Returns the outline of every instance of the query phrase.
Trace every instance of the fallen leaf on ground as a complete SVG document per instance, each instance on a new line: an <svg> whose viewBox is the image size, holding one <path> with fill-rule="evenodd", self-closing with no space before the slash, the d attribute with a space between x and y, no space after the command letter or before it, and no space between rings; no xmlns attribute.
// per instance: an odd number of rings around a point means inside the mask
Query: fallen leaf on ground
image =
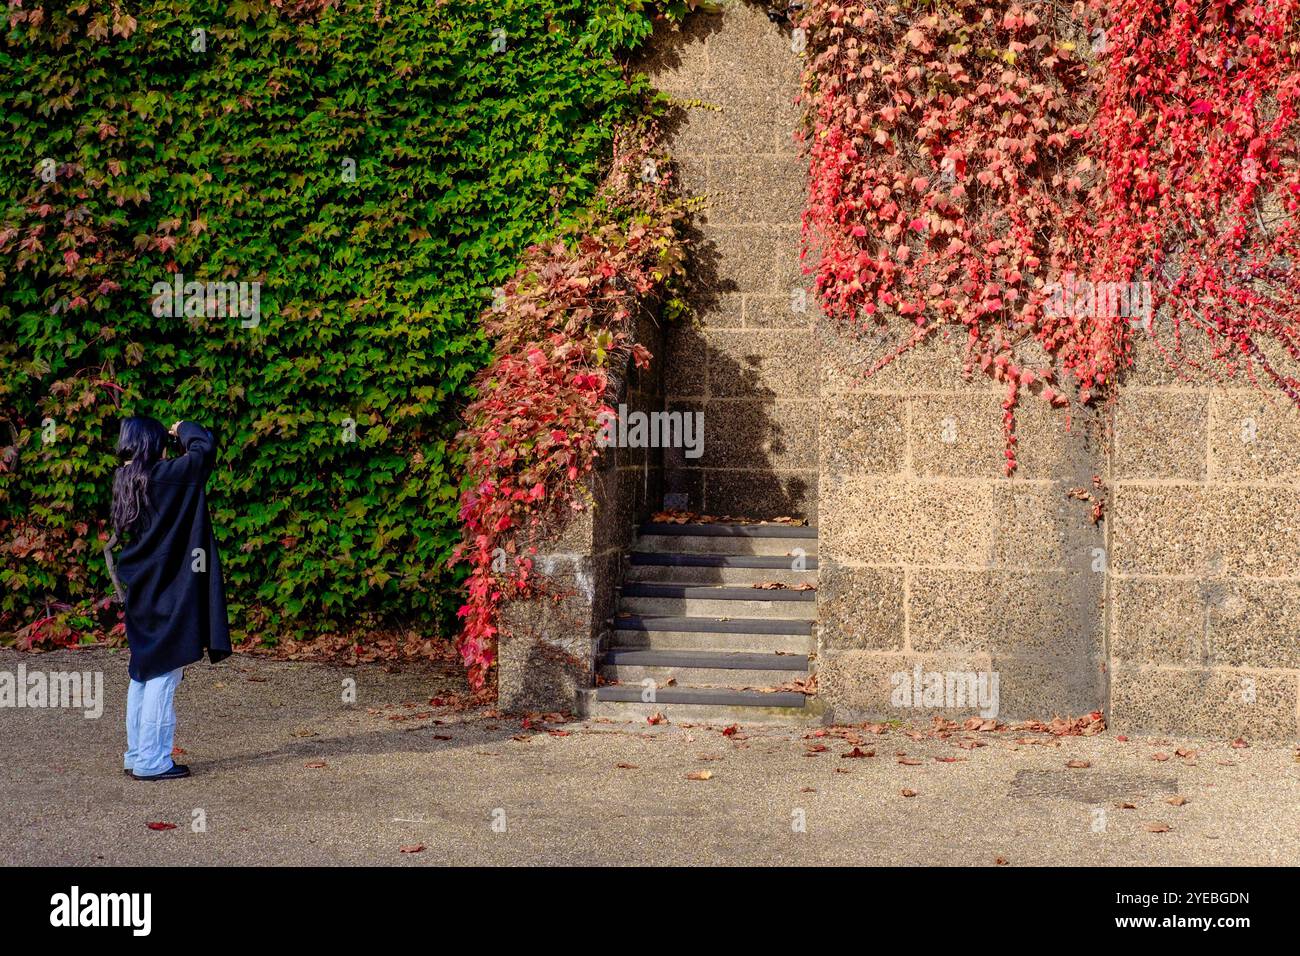
<svg viewBox="0 0 1300 956"><path fill-rule="evenodd" d="M174 824L160 821L158 822L149 822L145 825L151 830L158 831L174 830L178 827Z"/></svg>
<svg viewBox="0 0 1300 956"><path fill-rule="evenodd" d="M863 758L874 757L874 751L864 751L855 745L851 750L841 755L842 759L855 758Z"/></svg>
<svg viewBox="0 0 1300 956"><path fill-rule="evenodd" d="M630 763L624 762L620 762L615 766L619 769L640 769L637 765Z"/></svg>
<svg viewBox="0 0 1300 956"><path fill-rule="evenodd" d="M651 725L657 725L665 722L666 719L661 712L655 712L655 713L647 717L647 723Z"/></svg>
<svg viewBox="0 0 1300 956"><path fill-rule="evenodd" d="M304 764L305 768L310 769L321 769L327 767L327 763L324 761L311 761Z"/></svg>
<svg viewBox="0 0 1300 956"><path fill-rule="evenodd" d="M423 852L426 848L424 844L419 844L415 845L407 845L399 847L399 852L406 854Z"/></svg>
<svg viewBox="0 0 1300 956"><path fill-rule="evenodd" d="M900 757L897 762L902 765L913 766L917 766L922 765L922 761L906 757Z"/></svg>
<svg viewBox="0 0 1300 956"><path fill-rule="evenodd" d="M1146 823L1144 828L1147 832L1158 833L1170 832L1173 828L1164 822L1156 821Z"/></svg>
<svg viewBox="0 0 1300 956"><path fill-rule="evenodd" d="M1074 759L1067 761L1066 765L1068 768L1081 769L1091 768L1090 761L1084 760Z"/></svg>
<svg viewBox="0 0 1300 956"><path fill-rule="evenodd" d="M902 789L900 792L903 797L915 797L918 793L914 790L908 789Z"/></svg>
<svg viewBox="0 0 1300 956"><path fill-rule="evenodd" d="M711 779L713 775L711 771L707 770L697 770L686 773L686 779L703 781Z"/></svg>
<svg viewBox="0 0 1300 956"><path fill-rule="evenodd" d="M1168 797L1165 802L1176 807L1185 805L1187 802L1186 798L1180 795Z"/></svg>
<svg viewBox="0 0 1300 956"><path fill-rule="evenodd" d="M1008 861L1000 856L995 859L995 865L1002 866L1008 865Z"/></svg>
<svg viewBox="0 0 1300 956"><path fill-rule="evenodd" d="M1169 754L1162 752L1158 752L1152 755L1151 759L1156 761L1163 762L1169 760Z"/></svg>

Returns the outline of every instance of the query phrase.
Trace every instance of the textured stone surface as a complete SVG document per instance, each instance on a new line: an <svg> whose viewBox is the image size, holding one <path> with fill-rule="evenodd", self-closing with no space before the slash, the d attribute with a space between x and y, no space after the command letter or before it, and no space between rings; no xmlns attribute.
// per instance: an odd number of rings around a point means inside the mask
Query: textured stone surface
<svg viewBox="0 0 1300 956"><path fill-rule="evenodd" d="M1080 715L1103 709L1106 691L1105 658L1099 655L1092 657L1078 653L1079 648L1066 648L1063 654L1026 657L993 656L992 668L999 675L1000 715L1007 719L1048 719L1052 716Z"/></svg>
<svg viewBox="0 0 1300 956"><path fill-rule="evenodd" d="M716 400L697 405L704 422L704 452L695 465L707 468L743 468L761 471L799 469L816 460L818 439L817 429L818 409L815 400L804 399L767 401L739 399L735 400Z"/></svg>
<svg viewBox="0 0 1300 956"><path fill-rule="evenodd" d="M1122 391L1116 404L1114 470L1128 479L1177 479L1199 481L1205 478L1207 466L1206 442L1208 407L1208 393L1134 388Z"/></svg>
<svg viewBox="0 0 1300 956"><path fill-rule="evenodd" d="M1230 486L1216 489L1206 495L1205 506L1206 559L1211 565L1220 564L1225 573L1274 577L1279 576L1300 577L1300 488Z"/></svg>
<svg viewBox="0 0 1300 956"><path fill-rule="evenodd" d="M819 568L819 587L817 611L822 630L823 650L903 650L905 593L903 571L898 568L875 568L849 567L823 562Z"/></svg>
<svg viewBox="0 0 1300 956"><path fill-rule="evenodd" d="M982 516L990 523L991 550L990 563L1000 567L1031 568L1072 568L1091 565L1097 549L1104 546L1103 528L1092 521L1092 503L1070 495L1071 489L1078 486L1068 482L1051 483L1002 482L990 488L991 512Z"/></svg>
<svg viewBox="0 0 1300 956"><path fill-rule="evenodd" d="M921 482L873 477L856 477L828 483L823 492L820 552L844 563L881 564L985 564L992 551L990 519L993 499L992 487L956 482Z"/></svg>
<svg viewBox="0 0 1300 956"><path fill-rule="evenodd" d="M1111 729L1120 732L1133 731L1206 735L1219 739L1294 737L1296 733L1297 677L1295 670L1239 671L1228 669L1176 669L1137 667L1113 661L1111 671Z"/></svg>
<svg viewBox="0 0 1300 956"><path fill-rule="evenodd" d="M1206 511L1206 493L1200 484L1151 486L1121 485L1115 491L1113 509L1110 517L1112 542L1111 569L1127 574L1153 575L1164 574L1196 574L1205 566L1204 530Z"/></svg>
<svg viewBox="0 0 1300 956"><path fill-rule="evenodd" d="M818 661L818 690L836 723L863 720L900 720L908 723L925 721L936 715L951 718L975 716L977 707L955 708L926 706L923 699L920 706L899 706L893 693L914 674L915 667L919 665L923 672L989 673L993 665L988 655L924 655L849 650L825 652Z"/></svg>
<svg viewBox="0 0 1300 956"><path fill-rule="evenodd" d="M820 416L819 467L822 475L835 480L851 475L890 474L901 471L906 463L907 439L907 406L904 400L890 396L823 396Z"/></svg>
<svg viewBox="0 0 1300 956"><path fill-rule="evenodd" d="M1214 392L1210 404L1210 455L1213 468L1210 478L1221 481L1295 481L1300 478L1300 412L1282 396L1254 390L1234 391L1223 390Z"/></svg>
<svg viewBox="0 0 1300 956"><path fill-rule="evenodd" d="M809 332L817 311L798 263L799 223L806 187L806 159L794 148L793 135L800 114L792 102L798 91L801 60L791 49L790 40L753 4L728 4L718 14L691 17L707 23L679 36L662 31L647 67L655 83L663 78L681 102L698 98L704 105L678 107L672 119L669 146L684 170L682 181L687 192L706 200L696 218L691 260L693 327L670 332L663 360L667 371L666 396L670 403L689 401L706 414L707 452L702 461L668 456L665 490L685 496L688 508L708 513L767 518L789 515L814 519L818 510L818 353Z"/></svg>
<svg viewBox="0 0 1300 956"><path fill-rule="evenodd" d="M1134 663L1172 666L1192 666L1201 663L1207 620L1207 608L1204 589L1196 580L1155 578L1151 579L1117 579L1112 581L1115 620L1111 636L1111 652L1117 658Z"/></svg>
<svg viewBox="0 0 1300 956"><path fill-rule="evenodd" d="M1038 572L922 569L912 571L909 590L909 634L911 649L920 652L989 652L1020 657L1055 656L1071 653L1102 655L1101 626L1103 575L1087 568Z"/></svg>

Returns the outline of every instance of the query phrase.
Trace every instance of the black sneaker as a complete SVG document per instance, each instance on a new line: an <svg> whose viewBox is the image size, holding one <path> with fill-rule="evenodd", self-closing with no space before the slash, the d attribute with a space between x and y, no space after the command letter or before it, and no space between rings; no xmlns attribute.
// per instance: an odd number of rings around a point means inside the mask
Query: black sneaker
<svg viewBox="0 0 1300 956"><path fill-rule="evenodd" d="M161 773L150 775L138 775L131 771L130 773L133 779L144 781L155 781L175 779L189 777L191 774L188 765L174 764L170 769Z"/></svg>

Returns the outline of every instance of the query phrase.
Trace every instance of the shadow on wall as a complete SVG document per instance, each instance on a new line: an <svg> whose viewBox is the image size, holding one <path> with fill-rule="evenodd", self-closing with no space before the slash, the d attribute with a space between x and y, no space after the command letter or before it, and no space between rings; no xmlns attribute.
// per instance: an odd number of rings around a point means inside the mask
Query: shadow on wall
<svg viewBox="0 0 1300 956"><path fill-rule="evenodd" d="M811 327L794 333L787 323L769 331L741 315L756 301L767 303L782 298L772 285L778 239L793 246L798 238L798 224L750 230L711 222L708 205L698 208L688 235L690 255L688 269L690 317L666 327L663 360L667 412L701 414L705 433L702 453L689 455L683 447L664 449L664 507L764 519L790 515L815 520L817 431L815 415L816 368L797 369L802 359L775 346L779 336L804 335L811 341ZM713 151L714 122L772 124L772 116L757 103L747 104L744 89L707 85L701 45L717 42L733 9L725 9L721 15L693 15L681 30L657 29L649 55L634 65L655 77L677 101L668 110L663 125L669 149L682 148L685 154L674 155L674 173L688 196L727 189L726 182L704 183L703 167ZM734 26L741 38L755 25L747 20ZM766 4L746 2L742 12L765 11ZM789 157L798 175L803 176L803 160ZM694 124L692 143L686 148L684 134ZM697 98L710 105L695 108L686 103Z"/></svg>
<svg viewBox="0 0 1300 956"><path fill-rule="evenodd" d="M795 453L798 425L782 415L776 400L783 397L764 382L763 363L772 359L757 350L752 354L724 350L707 334L709 318L722 313L721 294L740 292L737 280L719 275L717 247L703 230L694 228L690 237L691 259L689 270L692 317L668 330L666 351L667 411L701 413L706 431L703 452L698 458L688 458L682 447L664 450L665 502L719 516L732 515L759 518L790 516L815 518L810 505L814 490L804 476L778 473L776 462Z"/></svg>

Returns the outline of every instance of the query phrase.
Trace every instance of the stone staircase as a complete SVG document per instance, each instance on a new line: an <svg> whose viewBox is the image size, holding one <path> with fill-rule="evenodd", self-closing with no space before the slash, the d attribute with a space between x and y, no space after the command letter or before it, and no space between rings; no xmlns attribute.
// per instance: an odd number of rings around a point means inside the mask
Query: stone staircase
<svg viewBox="0 0 1300 956"><path fill-rule="evenodd" d="M816 717L819 709L801 690L782 689L809 678L810 655L815 649L816 590L796 590L797 585L817 583L817 528L779 524L644 524L628 558L610 640L599 658L599 686L587 692L587 715L637 720L660 712L669 719L705 722L787 722ZM754 585L778 583L785 588L761 588Z"/></svg>

